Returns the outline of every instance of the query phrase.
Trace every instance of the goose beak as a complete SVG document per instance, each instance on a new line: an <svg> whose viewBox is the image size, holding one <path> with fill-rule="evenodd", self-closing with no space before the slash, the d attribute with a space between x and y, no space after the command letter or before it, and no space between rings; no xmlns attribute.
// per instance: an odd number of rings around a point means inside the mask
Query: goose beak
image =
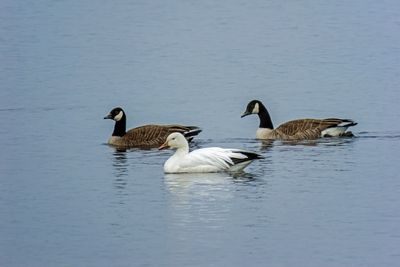
<svg viewBox="0 0 400 267"><path fill-rule="evenodd" d="M168 142L165 142L165 143L161 145L158 149L161 150L169 148Z"/></svg>
<svg viewBox="0 0 400 267"><path fill-rule="evenodd" d="M246 116L251 115L251 113L247 111L246 111L241 115L241 119L242 118Z"/></svg>
<svg viewBox="0 0 400 267"><path fill-rule="evenodd" d="M103 118L105 119L113 119L111 114L108 114L108 115Z"/></svg>

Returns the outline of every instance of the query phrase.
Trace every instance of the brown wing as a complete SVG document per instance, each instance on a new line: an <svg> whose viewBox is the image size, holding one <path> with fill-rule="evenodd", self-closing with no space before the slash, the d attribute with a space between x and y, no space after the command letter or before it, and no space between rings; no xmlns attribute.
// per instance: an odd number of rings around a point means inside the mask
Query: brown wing
<svg viewBox="0 0 400 267"><path fill-rule="evenodd" d="M127 146L131 147L152 148L158 147L164 143L169 134L176 132L185 133L196 127L189 126L175 125L144 125L146 126L141 126L130 130L123 136L124 142Z"/></svg>
<svg viewBox="0 0 400 267"><path fill-rule="evenodd" d="M284 139L315 139L320 137L322 131L330 127L334 127L343 122L343 120L335 118L322 119L324 120L316 119L303 119L293 120L285 123L276 128L275 131L279 138Z"/></svg>

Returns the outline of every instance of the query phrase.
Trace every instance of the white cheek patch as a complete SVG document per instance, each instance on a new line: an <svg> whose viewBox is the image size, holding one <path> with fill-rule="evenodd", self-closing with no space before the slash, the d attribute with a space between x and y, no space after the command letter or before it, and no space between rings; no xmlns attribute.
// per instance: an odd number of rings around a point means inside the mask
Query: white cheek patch
<svg viewBox="0 0 400 267"><path fill-rule="evenodd" d="M252 114L258 114L259 112L259 105L260 104L256 103L252 111Z"/></svg>
<svg viewBox="0 0 400 267"><path fill-rule="evenodd" d="M114 118L115 121L120 121L122 119L123 115L123 111L120 111Z"/></svg>

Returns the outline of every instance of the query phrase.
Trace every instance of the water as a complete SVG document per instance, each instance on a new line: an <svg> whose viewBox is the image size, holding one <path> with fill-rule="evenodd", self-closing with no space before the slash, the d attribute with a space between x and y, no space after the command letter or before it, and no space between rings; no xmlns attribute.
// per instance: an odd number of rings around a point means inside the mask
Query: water
<svg viewBox="0 0 400 267"><path fill-rule="evenodd" d="M400 155L399 67L400 57L400 4L396 1L337 1L333 3L305 1L234 1L223 3L212 1L4 1L0 2L0 122L0 219L0 266L358 266L395 266L400 261L400 176L397 162ZM212 146L245 148L262 153L266 158L249 166L244 175L204 174L164 175L161 167L172 151L140 150L118 151L104 144L112 131L112 122L101 119L115 106L125 107L129 127L149 123L175 123L200 125L204 130L192 148ZM258 122L256 117L239 118L250 99L260 99L267 105L275 125L291 119L306 117L342 117L354 119L360 124L353 128L357 139L328 139L297 144L278 141L268 144L253 139Z"/></svg>

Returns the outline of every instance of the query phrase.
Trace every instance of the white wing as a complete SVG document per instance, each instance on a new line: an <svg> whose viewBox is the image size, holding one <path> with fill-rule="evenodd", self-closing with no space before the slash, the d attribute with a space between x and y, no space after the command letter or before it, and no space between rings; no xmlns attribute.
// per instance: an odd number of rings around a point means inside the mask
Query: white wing
<svg viewBox="0 0 400 267"><path fill-rule="evenodd" d="M232 149L225 149L217 147L212 147L210 148L204 148L196 150L188 154L185 158L185 160L179 165L183 168L187 168L200 167L200 166L214 168L217 170L228 170L231 166L235 165L232 158L243 159L247 158L246 155L240 154L240 150Z"/></svg>

